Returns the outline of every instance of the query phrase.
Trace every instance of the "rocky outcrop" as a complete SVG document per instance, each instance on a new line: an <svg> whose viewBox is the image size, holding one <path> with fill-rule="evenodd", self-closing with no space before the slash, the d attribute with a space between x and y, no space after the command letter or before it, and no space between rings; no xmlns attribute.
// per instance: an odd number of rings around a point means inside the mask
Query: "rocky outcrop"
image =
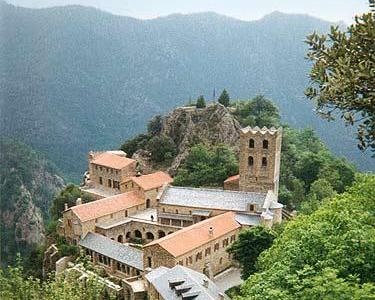
<svg viewBox="0 0 375 300"><path fill-rule="evenodd" d="M194 107L181 107L174 110L163 118L161 133L172 138L177 147L178 152L169 170L169 172L173 175L182 162L187 156L192 145L199 143L211 145L224 144L231 146L237 154L239 150L238 146L240 125L227 108L218 103L213 103L202 109L198 109Z"/></svg>
<svg viewBox="0 0 375 300"><path fill-rule="evenodd" d="M47 216L50 205L54 195L63 188L64 182L62 178L57 175L55 170L46 159L42 157L25 145L7 140L7 141L0 140L0 163L2 167L0 171L0 230L2 243L1 244L1 264L12 262L17 252L25 255L36 245L41 244L45 239L45 226L44 221Z"/></svg>

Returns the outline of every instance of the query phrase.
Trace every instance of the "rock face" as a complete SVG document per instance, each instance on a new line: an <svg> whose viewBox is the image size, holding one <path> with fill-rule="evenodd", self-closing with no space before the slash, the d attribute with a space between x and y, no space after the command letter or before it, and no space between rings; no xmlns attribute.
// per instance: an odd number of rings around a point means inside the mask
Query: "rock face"
<svg viewBox="0 0 375 300"><path fill-rule="evenodd" d="M239 131L241 127L237 120L233 116L226 107L218 103L207 105L207 108L199 109L192 107L181 107L176 109L163 118L162 125L161 134L168 136L175 142L178 152L171 166L168 171L173 176L177 169L188 154L191 146L198 143L201 143L209 145L226 144L232 147L237 154L239 150Z"/></svg>
<svg viewBox="0 0 375 300"><path fill-rule="evenodd" d="M36 153L27 146L22 144L7 140L0 140L0 165L2 166L0 172L0 223L1 245L1 263L2 265L12 262L17 252L23 254L27 254L34 246L43 242L45 238L44 220L47 216L51 201L56 192L63 188L64 184L63 179L56 174L54 168L47 160Z"/></svg>

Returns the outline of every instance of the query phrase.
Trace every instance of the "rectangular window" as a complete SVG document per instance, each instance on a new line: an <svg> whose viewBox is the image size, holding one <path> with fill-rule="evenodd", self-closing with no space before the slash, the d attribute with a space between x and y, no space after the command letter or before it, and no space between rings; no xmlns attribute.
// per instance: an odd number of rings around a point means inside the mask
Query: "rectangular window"
<svg viewBox="0 0 375 300"><path fill-rule="evenodd" d="M189 264L192 264L193 262L192 256L190 256L189 259Z"/></svg>
<svg viewBox="0 0 375 300"><path fill-rule="evenodd" d="M219 243L215 243L214 248L214 252L218 251L219 249Z"/></svg>
<svg viewBox="0 0 375 300"><path fill-rule="evenodd" d="M202 252L198 252L196 255L196 261L200 260L201 258L202 260Z"/></svg>
<svg viewBox="0 0 375 300"><path fill-rule="evenodd" d="M230 239L231 242L234 242L235 240L235 235L232 235Z"/></svg>
<svg viewBox="0 0 375 300"><path fill-rule="evenodd" d="M99 184L102 185L103 185L103 178L101 177L99 177Z"/></svg>
<svg viewBox="0 0 375 300"><path fill-rule="evenodd" d="M179 263L179 265L183 265L183 260L180 260Z"/></svg>
<svg viewBox="0 0 375 300"><path fill-rule="evenodd" d="M223 247L229 246L228 245L228 238L224 239L222 243L223 243Z"/></svg>
<svg viewBox="0 0 375 300"><path fill-rule="evenodd" d="M152 266L152 258L151 257L147 257L148 267L151 268Z"/></svg>
<svg viewBox="0 0 375 300"><path fill-rule="evenodd" d="M108 179L108 187L112 187L112 183L111 179Z"/></svg>
<svg viewBox="0 0 375 300"><path fill-rule="evenodd" d="M207 248L205 250L205 256L207 256L211 254L211 247Z"/></svg>

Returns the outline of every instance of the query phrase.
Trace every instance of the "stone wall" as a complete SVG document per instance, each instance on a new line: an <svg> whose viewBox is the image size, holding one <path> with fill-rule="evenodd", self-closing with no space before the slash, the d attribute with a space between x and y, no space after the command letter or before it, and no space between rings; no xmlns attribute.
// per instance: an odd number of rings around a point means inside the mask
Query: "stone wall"
<svg viewBox="0 0 375 300"><path fill-rule="evenodd" d="M226 250L238 237L239 229L236 229L219 238L212 240L201 246L180 256L176 257L173 256L158 244L148 246L144 246L144 269L149 268L149 258L151 258L151 267L156 268L160 266L172 267L178 264L188 267L194 270L205 274L210 278L228 268L232 265L232 260ZM214 247L218 244L218 248Z"/></svg>
<svg viewBox="0 0 375 300"><path fill-rule="evenodd" d="M262 130L258 129L254 134L251 129L247 132L241 132L240 139L240 172L239 188L241 191L258 192L266 192L272 189L277 196L278 193L280 161L281 144L282 130L280 129L272 135L268 130ZM269 144L264 148L264 143Z"/></svg>
<svg viewBox="0 0 375 300"><path fill-rule="evenodd" d="M147 243L164 236L174 232L180 229L180 227L163 225L156 222L142 221L133 219L116 226L109 228L104 228L96 227L95 231L110 238L119 242L129 242L135 239L140 238L136 236L136 231L142 235L141 239L142 239L144 243Z"/></svg>

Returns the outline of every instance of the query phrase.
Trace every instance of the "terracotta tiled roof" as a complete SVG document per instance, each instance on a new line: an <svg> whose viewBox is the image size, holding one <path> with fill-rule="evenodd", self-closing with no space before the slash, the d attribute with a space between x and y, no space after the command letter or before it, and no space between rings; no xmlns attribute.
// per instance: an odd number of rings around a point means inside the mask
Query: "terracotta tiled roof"
<svg viewBox="0 0 375 300"><path fill-rule="evenodd" d="M112 153L106 152L104 152L96 157L91 163L92 163L106 167L107 167L120 170L121 169L129 165L134 162L135 162L135 160L121 156Z"/></svg>
<svg viewBox="0 0 375 300"><path fill-rule="evenodd" d="M164 172L160 171L154 173L140 176L136 177L136 176L131 177L128 179L124 181L127 182L131 180L134 182L144 190L149 190L157 188L169 183L173 182L173 180L170 176L170 175Z"/></svg>
<svg viewBox="0 0 375 300"><path fill-rule="evenodd" d="M182 229L150 243L145 246L146 247L157 244L166 250L175 257L185 254L196 248L201 246L212 240L214 240L228 233L241 227L239 223L235 219L235 213L231 212L229 212L216 216ZM211 226L213 229L213 233L210 237L209 230Z"/></svg>
<svg viewBox="0 0 375 300"><path fill-rule="evenodd" d="M140 204L144 203L144 199L135 191L129 191L131 192L124 193L106 198L98 200L84 204L76 206L70 208L77 216L82 222L94 219L133 207Z"/></svg>
<svg viewBox="0 0 375 300"><path fill-rule="evenodd" d="M227 178L224 182L225 183L233 181L238 181L239 179L239 175L233 175L235 176L231 176Z"/></svg>

